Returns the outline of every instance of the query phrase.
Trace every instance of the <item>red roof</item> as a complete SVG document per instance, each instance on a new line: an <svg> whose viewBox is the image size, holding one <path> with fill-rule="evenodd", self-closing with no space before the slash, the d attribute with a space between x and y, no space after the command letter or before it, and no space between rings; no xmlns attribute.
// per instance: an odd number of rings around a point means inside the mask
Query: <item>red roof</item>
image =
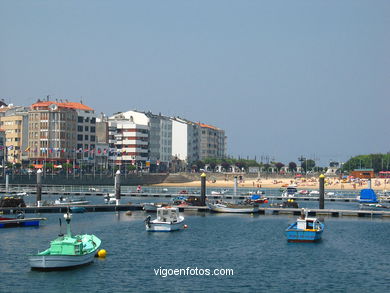
<svg viewBox="0 0 390 293"><path fill-rule="evenodd" d="M207 128L209 128L215 130L220 130L218 128L213 126L201 123L195 123L202 127Z"/></svg>
<svg viewBox="0 0 390 293"><path fill-rule="evenodd" d="M34 104L31 106L32 108L41 107L47 107L52 104L56 104L58 107L76 109L89 111L93 111L93 109L83 104L75 102L59 102L45 101L43 102L38 102Z"/></svg>

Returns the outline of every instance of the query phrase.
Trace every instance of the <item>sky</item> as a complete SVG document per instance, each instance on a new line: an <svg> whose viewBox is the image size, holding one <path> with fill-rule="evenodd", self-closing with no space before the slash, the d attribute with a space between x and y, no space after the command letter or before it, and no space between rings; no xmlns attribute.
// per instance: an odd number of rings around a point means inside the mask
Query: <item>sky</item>
<svg viewBox="0 0 390 293"><path fill-rule="evenodd" d="M288 164L302 155L316 160L317 164L325 166L332 160L344 162L354 155L374 153L386 153L390 151L390 99L390 1L386 0L257 0L181 0L176 1L86 0L80 1L0 0L0 98L16 105L29 105L49 95L53 98L81 101L99 112L109 115L120 111L137 110L187 118L192 121L210 124L226 130L228 155L278 161Z"/></svg>

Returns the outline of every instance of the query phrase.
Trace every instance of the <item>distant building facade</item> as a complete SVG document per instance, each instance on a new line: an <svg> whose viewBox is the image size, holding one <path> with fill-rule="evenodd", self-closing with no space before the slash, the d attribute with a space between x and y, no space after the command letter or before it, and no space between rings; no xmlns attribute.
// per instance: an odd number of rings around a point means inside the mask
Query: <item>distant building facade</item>
<svg viewBox="0 0 390 293"><path fill-rule="evenodd" d="M82 104L76 103L63 103L48 101L39 101L32 105L29 111L28 152L30 160L38 164L45 162L61 163L75 158L76 139L77 127L77 113L74 107L82 107Z"/></svg>
<svg viewBox="0 0 390 293"><path fill-rule="evenodd" d="M125 112L123 113L119 113L112 116L108 119L108 127L109 135L108 140L110 155L109 159L111 163L119 165L134 165L145 169L149 160L149 126L144 124L138 124L134 122L135 117ZM142 117L140 114L138 118L147 121L147 117Z"/></svg>
<svg viewBox="0 0 390 293"><path fill-rule="evenodd" d="M12 106L7 108L7 111L4 112L4 116L0 117L1 125L2 128L5 132L5 149L7 156L6 161L14 163L21 163L24 161L28 160L28 107L16 107Z"/></svg>
<svg viewBox="0 0 390 293"><path fill-rule="evenodd" d="M226 141L227 139L225 135L225 131L214 126L209 125L201 123L197 123L200 127L200 160L203 160L207 158L216 158L223 159L226 155Z"/></svg>

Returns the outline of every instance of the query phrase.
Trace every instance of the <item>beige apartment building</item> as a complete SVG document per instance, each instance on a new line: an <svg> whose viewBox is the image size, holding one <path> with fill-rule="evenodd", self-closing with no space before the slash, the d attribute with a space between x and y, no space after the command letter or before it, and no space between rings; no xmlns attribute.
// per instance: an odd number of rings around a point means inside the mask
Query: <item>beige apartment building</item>
<svg viewBox="0 0 390 293"><path fill-rule="evenodd" d="M28 159L28 154L26 150L28 146L28 117L27 112L23 112L23 107L19 108L14 109L10 108L6 111L4 116L0 117L1 127L4 131L5 135L5 143L6 161L13 163L22 163L22 161Z"/></svg>
<svg viewBox="0 0 390 293"><path fill-rule="evenodd" d="M28 151L30 160L37 164L41 164L44 162L51 162L58 164L69 161L75 158L76 139L77 129L77 113L74 107L81 107L79 103L63 103L47 101L39 101L32 105L29 114L29 129L28 136L29 140Z"/></svg>

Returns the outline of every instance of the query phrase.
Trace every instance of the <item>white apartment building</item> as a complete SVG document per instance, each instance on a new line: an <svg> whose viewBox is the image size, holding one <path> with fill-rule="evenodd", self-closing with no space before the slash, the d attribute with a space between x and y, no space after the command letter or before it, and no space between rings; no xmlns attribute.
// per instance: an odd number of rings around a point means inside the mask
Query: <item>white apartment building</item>
<svg viewBox="0 0 390 293"><path fill-rule="evenodd" d="M109 133L108 142L110 149L110 155L109 160L114 163L120 165L132 164L143 168L147 166L147 162L149 162L149 125L135 123L135 116L140 122L144 118L140 115L129 116L127 112L116 114L110 117L108 121L108 129ZM143 122L147 121L146 118Z"/></svg>
<svg viewBox="0 0 390 293"><path fill-rule="evenodd" d="M171 118L172 124L172 156L189 164L199 160L199 136L200 126L190 121L180 118L174 117L176 118Z"/></svg>

